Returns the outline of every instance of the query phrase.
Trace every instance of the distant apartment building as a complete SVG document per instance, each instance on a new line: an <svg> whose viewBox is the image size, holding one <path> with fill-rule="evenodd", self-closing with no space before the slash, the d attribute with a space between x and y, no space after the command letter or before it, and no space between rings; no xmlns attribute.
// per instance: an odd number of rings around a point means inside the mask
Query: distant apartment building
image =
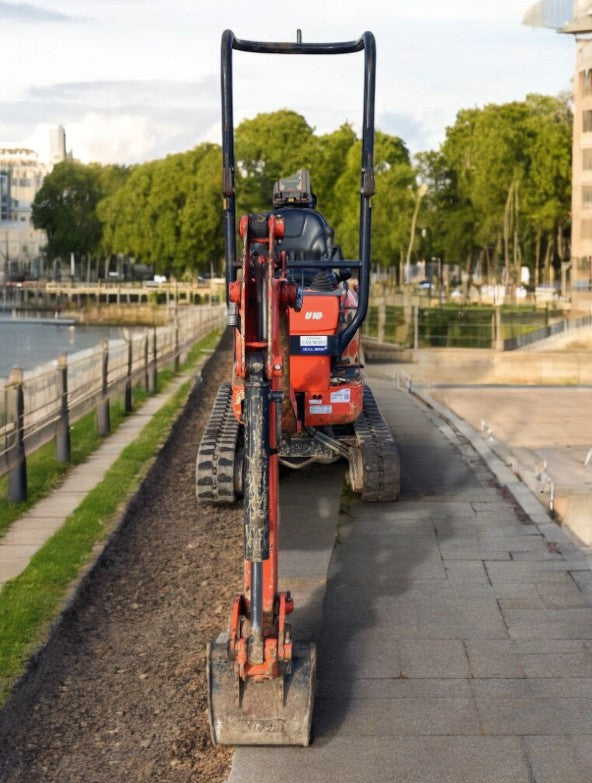
<svg viewBox="0 0 592 783"><path fill-rule="evenodd" d="M585 294L589 300L592 289L592 0L539 0L525 13L524 24L535 27L545 27L574 36L576 43L576 65L573 94L574 123L573 128L571 266L570 272L572 295ZM582 304L588 304L587 299L582 299Z"/></svg>
<svg viewBox="0 0 592 783"><path fill-rule="evenodd" d="M31 149L14 144L0 144L0 281L24 273L39 274L42 268L41 255L47 240L45 232L34 228L32 224L32 205L36 194L41 187L44 179L54 165L66 159L66 140L64 128L59 126L50 132L50 161L46 163L39 160L37 153Z"/></svg>
<svg viewBox="0 0 592 783"><path fill-rule="evenodd" d="M576 75L574 81L574 109L572 207L572 287L578 289L589 288L592 284L592 41L587 38L577 38Z"/></svg>

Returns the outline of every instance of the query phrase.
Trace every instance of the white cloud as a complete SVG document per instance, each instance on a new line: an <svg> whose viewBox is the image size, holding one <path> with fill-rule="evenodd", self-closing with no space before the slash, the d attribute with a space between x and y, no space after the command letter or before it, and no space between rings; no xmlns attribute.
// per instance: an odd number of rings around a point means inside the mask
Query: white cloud
<svg viewBox="0 0 592 783"><path fill-rule="evenodd" d="M58 11L49 10L27 3L16 3L0 1L0 19L8 22L29 23L59 23L69 21L82 21L80 17L67 15Z"/></svg>
<svg viewBox="0 0 592 783"><path fill-rule="evenodd" d="M0 110L0 137L26 139L40 123L65 125L69 145L80 158L131 162L189 148L203 140L219 141L219 69L221 32L230 25L238 37L268 40L295 40L297 27L302 28L304 40L351 40L367 29L375 31L378 46L376 124L402 136L413 151L438 144L459 108L520 99L530 92L554 94L567 87L573 70L573 40L547 31L536 31L523 27L520 21L532 0L497 0L487 3L476 0L373 0L369 3L358 0L300 0L298 4L271 4L264 15L257 14L242 0L227 0L225 4L186 0L43 0L43 8L62 15L86 14L95 20L84 27L84 35L72 35L72 24L26 26L26 51L35 56L23 56L23 36L7 36L3 51L6 62L19 63L4 86ZM235 53L235 121L286 106L300 112L319 133L331 131L348 119L358 129L361 115L362 57L357 55L341 58L291 58Z"/></svg>
<svg viewBox="0 0 592 783"><path fill-rule="evenodd" d="M78 121L69 124L67 131L67 144L73 151L76 158L84 162L135 163L153 157L156 149L163 139L171 135L172 129L164 125L157 126L148 115L127 114L100 112L89 112Z"/></svg>

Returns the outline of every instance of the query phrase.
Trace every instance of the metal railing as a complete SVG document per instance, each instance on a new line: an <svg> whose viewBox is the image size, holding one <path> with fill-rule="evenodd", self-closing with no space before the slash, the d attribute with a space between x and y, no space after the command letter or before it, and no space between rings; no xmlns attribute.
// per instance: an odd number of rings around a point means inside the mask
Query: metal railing
<svg viewBox="0 0 592 783"><path fill-rule="evenodd" d="M57 359L27 372L14 367L5 383L0 382L0 476L9 473L9 500L19 502L26 500L26 455L56 438L56 459L65 463L70 460L69 426L91 410L96 408L99 433L106 436L109 430L109 398L115 394L123 392L126 412L132 411L132 388L141 382L150 393L156 392L157 370L171 364L177 369L191 346L211 330L223 327L225 312L224 305L184 308L176 313L169 325L136 332L128 331L126 338L112 341L102 340L98 346L71 355L61 354Z"/></svg>
<svg viewBox="0 0 592 783"><path fill-rule="evenodd" d="M592 315L578 318L562 320L542 327L527 333L512 337L504 340L503 346L504 350L516 350L544 339L576 329L592 326Z"/></svg>
<svg viewBox="0 0 592 783"><path fill-rule="evenodd" d="M403 348L495 348L499 350L512 351L551 336L592 325L592 316L566 319L558 312L547 310L521 310L481 307L435 307L427 308L416 305L406 307L371 303L363 331L363 337L376 340L380 343L392 343Z"/></svg>

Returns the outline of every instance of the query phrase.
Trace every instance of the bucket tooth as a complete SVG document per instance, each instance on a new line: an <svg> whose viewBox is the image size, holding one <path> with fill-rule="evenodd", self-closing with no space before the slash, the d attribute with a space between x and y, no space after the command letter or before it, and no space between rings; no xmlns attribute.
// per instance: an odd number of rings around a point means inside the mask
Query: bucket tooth
<svg viewBox="0 0 592 783"><path fill-rule="evenodd" d="M314 643L298 642L293 643L291 672L281 677L261 682L250 680L241 682L235 672L233 662L229 660L227 642L220 640L207 645L207 669L209 696L209 715L211 735L214 744L229 745L309 745L316 675L316 649Z"/></svg>

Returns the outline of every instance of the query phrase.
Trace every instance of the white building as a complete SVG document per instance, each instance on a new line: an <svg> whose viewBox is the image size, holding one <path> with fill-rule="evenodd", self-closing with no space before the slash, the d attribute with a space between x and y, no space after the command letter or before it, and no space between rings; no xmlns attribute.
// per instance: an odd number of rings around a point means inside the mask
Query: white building
<svg viewBox="0 0 592 783"><path fill-rule="evenodd" d="M573 96L573 132L571 266L572 297L585 300L584 291L589 298L592 288L592 0L539 0L526 13L523 23L536 27L548 27L561 33L574 35L576 45L576 61Z"/></svg>
<svg viewBox="0 0 592 783"><path fill-rule="evenodd" d="M40 188L46 175L50 172L54 165L66 159L66 138L64 128L60 125L50 131L50 161L47 163L40 161L36 152L17 144L0 144L0 282L18 273L29 272L33 274L39 274L41 270L41 255L47 239L44 231L35 229L32 224L32 205L36 194Z"/></svg>

